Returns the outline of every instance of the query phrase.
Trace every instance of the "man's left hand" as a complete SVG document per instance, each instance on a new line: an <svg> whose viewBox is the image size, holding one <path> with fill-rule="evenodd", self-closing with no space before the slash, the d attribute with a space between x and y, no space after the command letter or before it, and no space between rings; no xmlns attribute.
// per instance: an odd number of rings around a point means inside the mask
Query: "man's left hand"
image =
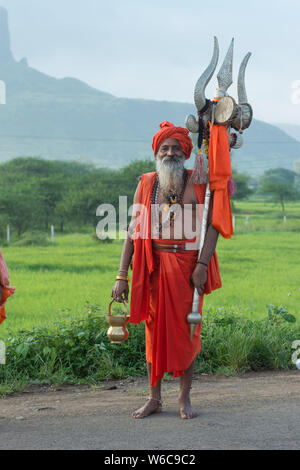
<svg viewBox="0 0 300 470"><path fill-rule="evenodd" d="M205 286L207 279L207 268L204 264L197 263L196 267L195 268L191 277L192 282L197 290L200 297L203 294Z"/></svg>

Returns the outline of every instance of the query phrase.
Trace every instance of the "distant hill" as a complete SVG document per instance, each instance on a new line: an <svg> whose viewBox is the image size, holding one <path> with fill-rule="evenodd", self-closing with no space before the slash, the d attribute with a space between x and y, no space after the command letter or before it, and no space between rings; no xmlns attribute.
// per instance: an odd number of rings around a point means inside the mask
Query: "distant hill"
<svg viewBox="0 0 300 470"><path fill-rule="evenodd" d="M289 135L300 142L300 125L296 125L284 123L275 123L275 125L281 129Z"/></svg>
<svg viewBox="0 0 300 470"><path fill-rule="evenodd" d="M6 105L0 105L0 160L5 160L20 156L38 156L51 159L80 160L93 163L98 166L121 167L132 160L152 156L151 144L153 135L161 121L168 120L178 125L184 125L185 116L195 111L194 104L119 98L92 88L83 82L72 78L56 79L29 67L26 58L17 63L11 53L6 11L0 8L0 29L3 37L0 36L0 79L5 81L7 90ZM239 170L255 175L273 167L293 168L293 161L300 158L300 142L277 127L255 119L251 127L244 135L245 144L240 150L233 152L233 165Z"/></svg>
<svg viewBox="0 0 300 470"><path fill-rule="evenodd" d="M261 174L266 170L272 168L281 167L293 170L293 162L300 158L300 143L282 130L273 125L260 121L254 119L249 129L244 132L244 144L242 148L233 152L233 165L242 171L246 171L251 174Z"/></svg>

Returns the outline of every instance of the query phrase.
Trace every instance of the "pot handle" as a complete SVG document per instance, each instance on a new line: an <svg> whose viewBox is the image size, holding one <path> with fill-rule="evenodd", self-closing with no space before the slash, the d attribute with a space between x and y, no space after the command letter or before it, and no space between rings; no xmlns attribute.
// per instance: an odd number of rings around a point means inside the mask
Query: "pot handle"
<svg viewBox="0 0 300 470"><path fill-rule="evenodd" d="M122 301L124 310L124 316L126 319L128 314L127 307L125 301ZM111 315L111 306L115 301L114 299L110 302L108 310L109 311L108 314Z"/></svg>

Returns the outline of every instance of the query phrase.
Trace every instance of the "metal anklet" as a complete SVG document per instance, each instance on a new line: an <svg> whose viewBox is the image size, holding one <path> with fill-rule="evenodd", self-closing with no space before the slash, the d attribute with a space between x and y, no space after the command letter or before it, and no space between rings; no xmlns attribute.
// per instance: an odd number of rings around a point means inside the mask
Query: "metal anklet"
<svg viewBox="0 0 300 470"><path fill-rule="evenodd" d="M158 404L162 406L162 402L163 404L162 400L158 399L148 396L147 399L148 401L152 400L157 402Z"/></svg>

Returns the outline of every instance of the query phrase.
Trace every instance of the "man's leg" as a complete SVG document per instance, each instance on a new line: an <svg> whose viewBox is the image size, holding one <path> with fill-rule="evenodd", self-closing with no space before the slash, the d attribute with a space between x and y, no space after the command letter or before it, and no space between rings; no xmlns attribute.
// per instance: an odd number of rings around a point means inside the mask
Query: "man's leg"
<svg viewBox="0 0 300 470"><path fill-rule="evenodd" d="M190 419L198 416L198 412L191 407L190 396L190 391L191 387L194 368L194 360L189 367L181 377L180 375L180 388L179 405L179 409L181 418L186 419Z"/></svg>
<svg viewBox="0 0 300 470"><path fill-rule="evenodd" d="M151 414L160 412L162 407L161 396L161 380L158 380L155 386L151 385L151 373L152 367L151 363L147 362L148 378L150 394L149 398L144 406L137 410L132 413L132 417L137 418L143 418L148 416Z"/></svg>

